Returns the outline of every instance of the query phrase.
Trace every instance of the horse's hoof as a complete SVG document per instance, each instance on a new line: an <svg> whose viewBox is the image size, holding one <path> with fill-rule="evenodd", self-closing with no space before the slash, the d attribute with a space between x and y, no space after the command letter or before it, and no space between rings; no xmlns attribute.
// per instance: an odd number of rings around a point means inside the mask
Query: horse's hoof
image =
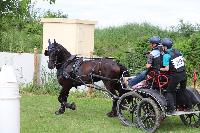
<svg viewBox="0 0 200 133"><path fill-rule="evenodd" d="M66 103L65 106L67 108L74 110L76 110L76 105L73 101L70 105L70 103Z"/></svg>
<svg viewBox="0 0 200 133"><path fill-rule="evenodd" d="M72 110L76 110L76 105L73 101L71 104L71 108Z"/></svg>
<svg viewBox="0 0 200 133"><path fill-rule="evenodd" d="M61 109L57 110L59 111L55 111L56 116L57 115L60 115L64 113L65 111Z"/></svg>
<svg viewBox="0 0 200 133"><path fill-rule="evenodd" d="M107 115L109 117L117 117L118 116L116 111L110 111L112 112L108 112Z"/></svg>

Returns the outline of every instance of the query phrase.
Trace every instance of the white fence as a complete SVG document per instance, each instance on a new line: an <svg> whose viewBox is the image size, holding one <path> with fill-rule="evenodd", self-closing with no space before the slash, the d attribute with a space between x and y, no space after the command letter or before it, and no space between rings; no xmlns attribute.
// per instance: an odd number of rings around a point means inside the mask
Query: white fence
<svg viewBox="0 0 200 133"><path fill-rule="evenodd" d="M34 54L26 53L16 53L0 52L0 67L5 64L12 65L14 67L17 78L17 81L20 83L29 83L33 81L34 71ZM43 56L45 55L38 54L39 60L39 73L41 76L42 71L48 72L50 71L47 66L47 57ZM9 76L8 74L7 76Z"/></svg>

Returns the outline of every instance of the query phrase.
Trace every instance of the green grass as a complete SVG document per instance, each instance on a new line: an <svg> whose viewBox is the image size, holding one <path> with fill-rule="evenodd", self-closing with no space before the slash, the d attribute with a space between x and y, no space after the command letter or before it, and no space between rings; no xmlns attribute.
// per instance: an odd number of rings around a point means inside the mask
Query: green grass
<svg viewBox="0 0 200 133"><path fill-rule="evenodd" d="M142 132L142 131L133 127L126 127L121 124L118 118L107 118L106 113L110 111L111 107L111 100L107 98L93 98L81 97L80 95L76 95L70 96L69 101L70 102L74 101L77 106L77 111L68 110L62 115L58 116L54 115L55 110L59 107L57 100L57 96L41 95L22 95L21 100L21 133L134 133L138 133ZM200 128L189 128L183 125L178 117L173 117L165 119L162 123L160 127L157 132L161 133L166 132L166 133L171 132L175 133L186 132L195 133L200 131Z"/></svg>

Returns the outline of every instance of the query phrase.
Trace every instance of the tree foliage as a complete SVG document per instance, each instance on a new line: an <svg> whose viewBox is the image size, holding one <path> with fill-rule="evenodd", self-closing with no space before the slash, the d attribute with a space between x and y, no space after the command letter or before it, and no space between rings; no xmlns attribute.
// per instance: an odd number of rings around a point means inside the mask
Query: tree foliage
<svg viewBox="0 0 200 133"><path fill-rule="evenodd" d="M43 17L46 18L68 18L68 15L63 13L64 12L59 11L57 12L53 12L49 10L45 12Z"/></svg>
<svg viewBox="0 0 200 133"><path fill-rule="evenodd" d="M45 12L43 16L39 16L38 13L33 10L34 4L31 3L31 0L7 0L1 1L3 0L0 1L1 5L0 12L1 13L0 20L1 18L0 29L0 43L1 43L0 47L0 51L19 52L33 52L33 50L36 46L41 52L42 48L42 24L38 21L40 21L40 17L67 17L67 15L59 11L57 12L53 12L49 11ZM53 0L47 0L51 3L56 2Z"/></svg>

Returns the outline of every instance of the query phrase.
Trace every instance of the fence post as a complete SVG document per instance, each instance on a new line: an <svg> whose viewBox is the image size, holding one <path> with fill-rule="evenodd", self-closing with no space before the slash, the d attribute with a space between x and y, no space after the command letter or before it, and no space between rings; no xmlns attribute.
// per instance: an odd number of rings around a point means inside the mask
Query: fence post
<svg viewBox="0 0 200 133"><path fill-rule="evenodd" d="M92 96L94 87L91 85L88 87L87 96L91 97ZM90 54L90 58L93 58L93 52L91 50Z"/></svg>
<svg viewBox="0 0 200 133"><path fill-rule="evenodd" d="M39 77L39 60L38 49L36 48L34 48L34 70L33 83L35 85L39 85L40 82Z"/></svg>

